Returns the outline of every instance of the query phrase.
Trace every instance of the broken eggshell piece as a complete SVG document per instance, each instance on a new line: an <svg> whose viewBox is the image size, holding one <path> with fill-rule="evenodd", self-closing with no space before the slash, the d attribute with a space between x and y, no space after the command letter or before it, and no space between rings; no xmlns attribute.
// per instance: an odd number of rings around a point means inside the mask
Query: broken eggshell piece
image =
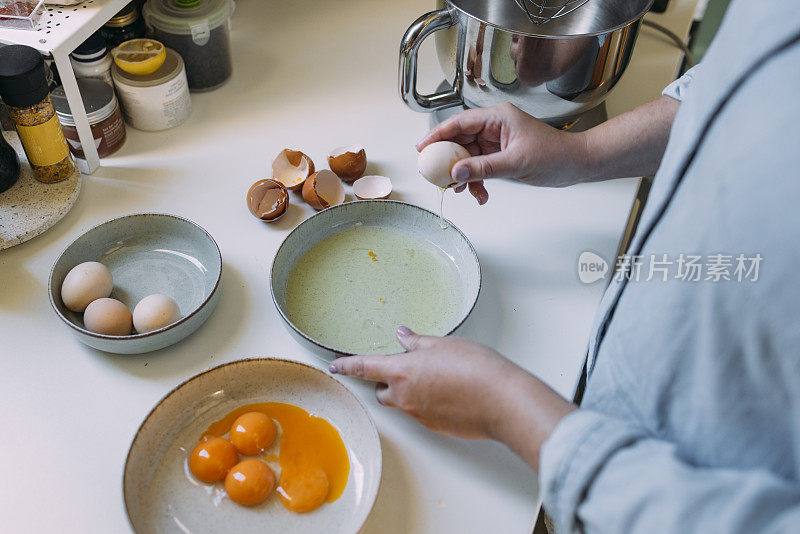
<svg viewBox="0 0 800 534"><path fill-rule="evenodd" d="M455 163L462 159L470 157L470 153L462 146L456 143L449 141L439 141L431 144L425 147L420 153L418 157L418 169L420 174L430 182L443 189L457 185L451 175L451 170Z"/></svg>
<svg viewBox="0 0 800 534"><path fill-rule="evenodd" d="M262 220L268 222L272 222L280 218L287 210L289 202L289 195L285 187L280 182L270 179L265 179L256 182L252 185L247 195L247 204L250 211L253 215Z"/></svg>
<svg viewBox="0 0 800 534"><path fill-rule="evenodd" d="M360 178L365 173L367 161L364 147L360 145L351 145L336 148L328 155L328 163L331 170L343 181L350 182Z"/></svg>
<svg viewBox="0 0 800 534"><path fill-rule="evenodd" d="M390 195L392 191L392 185L391 181L388 177L376 175L365 176L357 180L353 184L353 194L360 200L364 200L387 199Z"/></svg>
<svg viewBox="0 0 800 534"><path fill-rule="evenodd" d="M315 170L314 164L310 157L300 151L284 149L278 155L272 163L273 175L273 179L284 185L287 189L294 190L299 190L305 181Z"/></svg>
<svg viewBox="0 0 800 534"><path fill-rule="evenodd" d="M312 174L305 182L303 186L302 193L304 200L316 210L320 210L340 204L344 201L345 195L344 189L341 181L333 171L324 169Z"/></svg>

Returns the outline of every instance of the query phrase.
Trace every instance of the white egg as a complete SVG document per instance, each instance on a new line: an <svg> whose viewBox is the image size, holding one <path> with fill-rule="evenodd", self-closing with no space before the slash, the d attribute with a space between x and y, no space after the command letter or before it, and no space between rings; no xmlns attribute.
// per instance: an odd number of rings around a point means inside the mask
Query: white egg
<svg viewBox="0 0 800 534"><path fill-rule="evenodd" d="M67 308L75 312L83 312L92 301L109 296L113 288L113 281L111 273L106 266L98 262L84 262L71 269L67 274L61 286L61 295L62 301Z"/></svg>
<svg viewBox="0 0 800 534"><path fill-rule="evenodd" d="M455 185L455 182L451 176L451 171L454 164L459 160L470 157L469 152L462 146L456 143L448 141L439 141L431 144L425 147L420 153L418 157L418 169L420 174L430 182L439 187L446 188Z"/></svg>
<svg viewBox="0 0 800 534"><path fill-rule="evenodd" d="M176 321L180 318L180 311L178 306L174 300L167 296L162 294L154 294L143 298L135 307L133 313L133 325L138 333L146 333L164 327Z"/></svg>
<svg viewBox="0 0 800 534"><path fill-rule="evenodd" d="M131 334L132 326L132 318L130 310L120 301L110 298L100 298L93 301L86 307L83 318L86 329L99 334L120 336Z"/></svg>

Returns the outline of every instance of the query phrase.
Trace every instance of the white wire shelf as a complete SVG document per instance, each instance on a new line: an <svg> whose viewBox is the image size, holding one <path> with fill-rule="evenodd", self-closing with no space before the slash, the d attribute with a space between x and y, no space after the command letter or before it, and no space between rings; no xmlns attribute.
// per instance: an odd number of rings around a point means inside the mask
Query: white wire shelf
<svg viewBox="0 0 800 534"><path fill-rule="evenodd" d="M99 159L69 58L71 52L127 4L131 0L84 0L81 4L70 6L46 6L46 10L33 30L0 28L0 43L28 45L47 55L52 55L59 72L71 110L72 110L81 143L85 149L86 160L78 160L81 171L92 174L99 166Z"/></svg>
<svg viewBox="0 0 800 534"><path fill-rule="evenodd" d="M21 44L33 47L44 53L49 54L56 50L65 50L69 53L98 29L109 19L127 4L131 0L85 0L80 4L69 6L53 6L47 5L45 11L34 29L30 30L0 28L0 42L11 44Z"/></svg>

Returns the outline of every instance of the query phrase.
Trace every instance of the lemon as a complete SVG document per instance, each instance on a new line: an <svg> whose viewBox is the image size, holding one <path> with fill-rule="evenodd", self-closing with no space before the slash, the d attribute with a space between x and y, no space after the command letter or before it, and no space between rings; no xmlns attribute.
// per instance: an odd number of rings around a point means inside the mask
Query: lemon
<svg viewBox="0 0 800 534"><path fill-rule="evenodd" d="M122 70L130 74L142 76L151 74L158 70L163 64L166 58L166 49L163 44L155 40L142 38L125 41L111 51L112 56L117 66Z"/></svg>

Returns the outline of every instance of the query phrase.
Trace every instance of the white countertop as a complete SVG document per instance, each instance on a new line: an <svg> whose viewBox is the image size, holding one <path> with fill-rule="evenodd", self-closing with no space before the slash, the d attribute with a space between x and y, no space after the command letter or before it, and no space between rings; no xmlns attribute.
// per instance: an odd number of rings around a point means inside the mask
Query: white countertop
<svg viewBox="0 0 800 534"><path fill-rule="evenodd" d="M251 216L243 202L251 182L268 176L272 158L283 147L301 148L323 167L329 149L352 142L365 144L372 172L391 176L396 190L391 197L438 210L438 193L417 177L415 143L427 129L428 117L405 109L396 92L398 43L408 24L433 5L431 1L265 2L238 0L233 22L234 77L214 93L193 94L194 111L186 125L162 133L146 133L129 129L126 145L85 182L76 206L59 224L38 238L0 253L0 343L3 367L0 377L0 470L5 478L0 490L3 531L118 532L128 529L122 499L121 482L125 455L139 424L154 404L177 383L211 366L248 356L281 356L322 365L290 337L270 299L267 274L274 252L289 230L313 211L297 201L280 223L265 225ZM634 178L609 183L558 190L536 189L505 181L489 183L490 203L480 208L467 194L446 197L445 215L464 231L479 253L484 275L481 297L464 334L494 347L569 396L577 380L593 315L604 288L599 284L584 286L577 279L576 260L588 248L610 260L615 253L637 185ZM203 328L176 346L140 356L111 355L81 345L50 309L46 285L51 266L64 247L88 228L119 215L142 211L176 213L205 227L219 243L224 261L222 296L216 311ZM346 383L365 401L380 431L384 456L382 488L365 532L530 532L536 512L536 475L501 445L487 442L465 442L434 435L403 414L377 405L370 385L346 378ZM614 114L655 97L677 69L679 52L644 28L632 65L608 106ZM673 0L673 30L685 33L696 0ZM420 77L438 82L441 76L434 59L422 59ZM427 42L421 54L433 55Z"/></svg>

